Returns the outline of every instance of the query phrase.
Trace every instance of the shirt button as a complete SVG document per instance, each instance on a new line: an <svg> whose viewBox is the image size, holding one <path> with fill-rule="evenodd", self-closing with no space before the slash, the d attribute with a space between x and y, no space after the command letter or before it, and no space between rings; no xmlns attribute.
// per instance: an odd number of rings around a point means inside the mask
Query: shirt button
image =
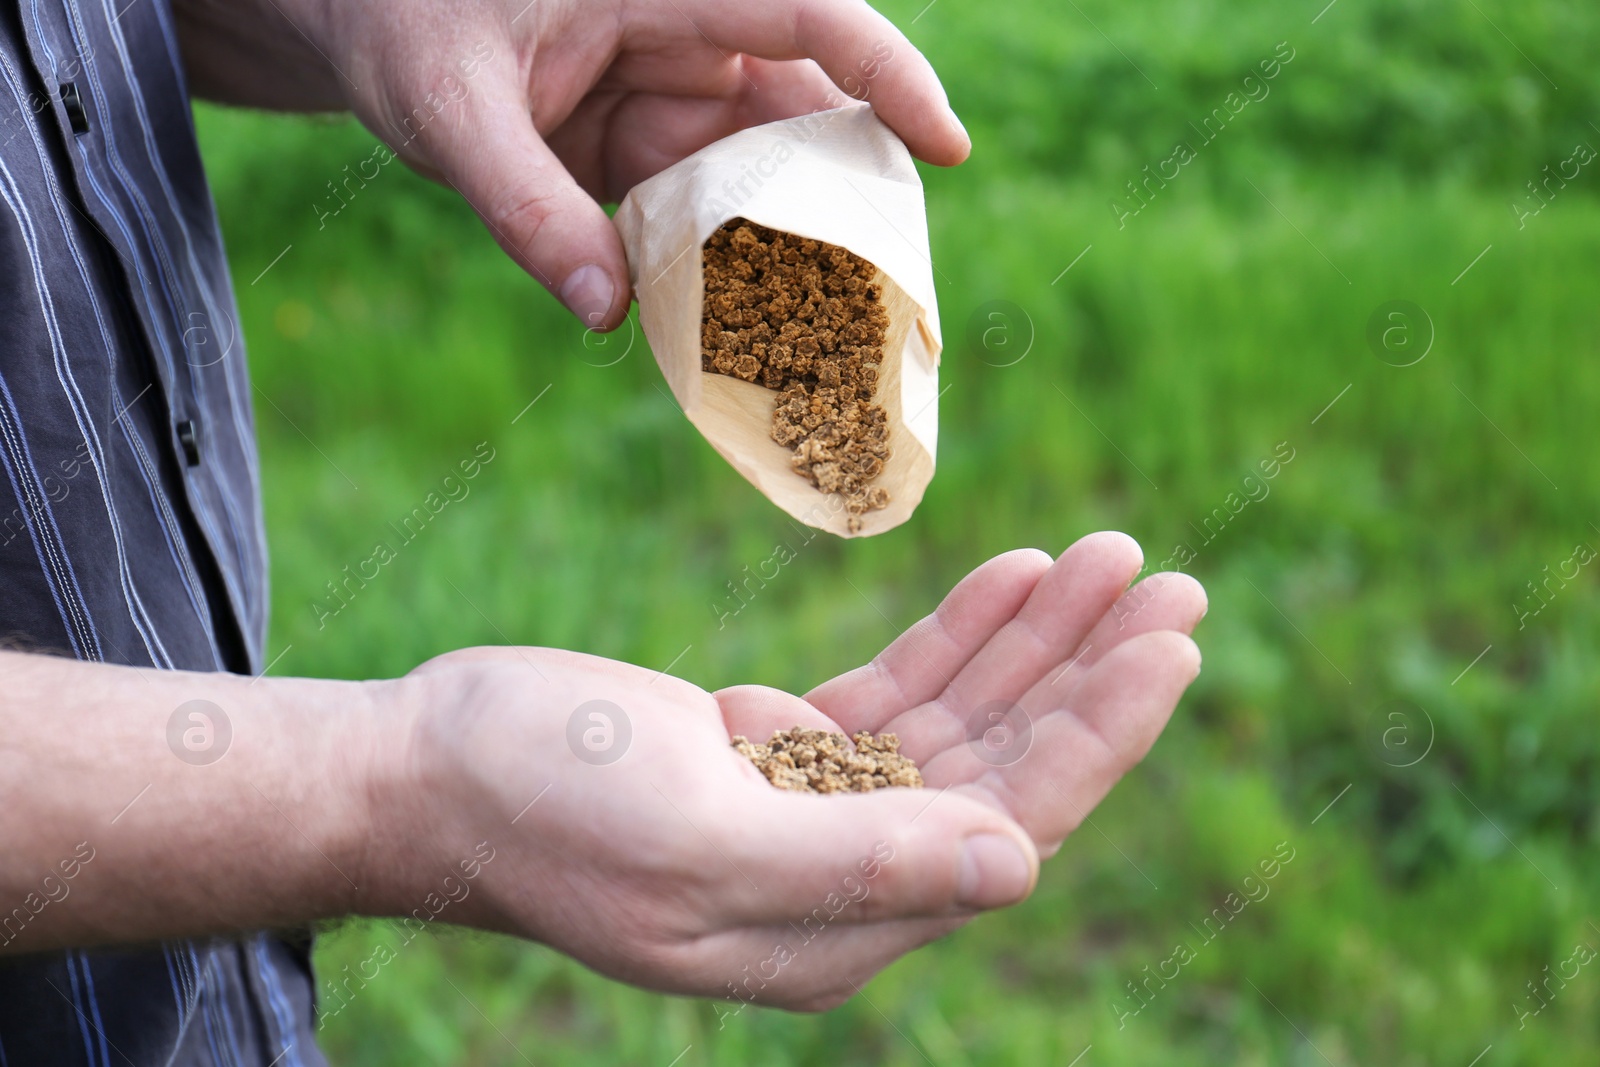
<svg viewBox="0 0 1600 1067"><path fill-rule="evenodd" d="M67 113L72 129L79 135L89 131L88 115L76 82L66 82L59 87L60 98Z"/></svg>
<svg viewBox="0 0 1600 1067"><path fill-rule="evenodd" d="M183 449L188 465L192 467L200 463L200 455L197 424L193 419L187 419L179 422L176 428L179 441Z"/></svg>

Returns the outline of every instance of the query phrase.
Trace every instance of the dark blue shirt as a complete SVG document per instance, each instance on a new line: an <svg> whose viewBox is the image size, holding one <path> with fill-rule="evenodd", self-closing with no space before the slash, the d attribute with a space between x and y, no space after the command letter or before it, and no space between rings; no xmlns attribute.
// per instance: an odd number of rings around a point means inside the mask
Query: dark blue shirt
<svg viewBox="0 0 1600 1067"><path fill-rule="evenodd" d="M215 214L201 169L170 0L24 0L0 6L0 640L10 647L158 669L260 672L268 601L249 373ZM256 934L128 948L0 957L0 1067L124 1064L313 1067L324 1062L312 1039L313 1000L308 937ZM25 954L32 912L25 902L0 901L0 941ZM90 843L117 832L109 811L104 824L82 829ZM27 804L0 784L0 804ZM91 860L78 877L96 877Z"/></svg>

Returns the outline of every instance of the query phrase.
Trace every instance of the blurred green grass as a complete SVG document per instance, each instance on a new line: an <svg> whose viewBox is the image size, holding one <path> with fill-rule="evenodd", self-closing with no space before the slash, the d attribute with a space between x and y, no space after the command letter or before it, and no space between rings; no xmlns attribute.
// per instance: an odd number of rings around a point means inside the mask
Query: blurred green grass
<svg viewBox="0 0 1600 1067"><path fill-rule="evenodd" d="M1520 629L1516 606L1581 543L1600 545L1593 464L1600 386L1593 276L1600 236L1600 174L1586 170L1520 230L1510 203L1580 141L1600 146L1599 13L1575 2L1247 4L1022 0L1005 6L884 4L940 70L976 145L968 165L925 174L945 339L939 473L913 522L867 543L816 539L725 629L715 623L725 584L793 534L783 518L720 460L676 411L631 326L600 346L504 259L453 195L392 166L321 230L312 204L375 143L357 124L198 109L199 129L230 248L255 378L273 568L276 672L346 677L399 674L429 655L471 643L546 643L665 668L710 687L751 680L802 689L871 655L981 559L1022 544L1056 551L1095 528L1129 530L1156 564L1186 543L1212 604L1199 634L1206 669L1152 754L1048 865L1036 897L895 965L848 1006L818 1018L750 1009L720 1028L712 1006L645 994L601 980L543 948L470 935L418 938L323 1031L336 1062L648 1064L706 1064L1064 1064L1161 1063L1468 1064L1583 1062L1600 1042L1600 974L1583 971L1519 1030L1527 989L1583 942L1600 946L1595 919L1600 618L1589 568ZM478 479L344 609L320 627L314 601L482 441L496 451ZM1284 40L1295 60L1125 228L1108 206ZM1396 298L1422 305L1436 335L1426 359L1401 369L1378 360L1364 338L1373 310ZM1209 945L1194 930L1284 840L1296 859ZM1296 457L1210 544L1198 528L1282 441ZM358 922L321 941L319 964L330 975L400 937L389 923ZM1121 1028L1115 1005L1182 941L1198 958ZM993 300L1016 305L1006 354L983 350L970 321Z"/></svg>

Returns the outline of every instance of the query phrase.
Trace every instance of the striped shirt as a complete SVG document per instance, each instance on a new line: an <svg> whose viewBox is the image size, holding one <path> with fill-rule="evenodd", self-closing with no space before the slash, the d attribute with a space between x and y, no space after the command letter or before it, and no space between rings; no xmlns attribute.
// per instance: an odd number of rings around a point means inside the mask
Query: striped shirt
<svg viewBox="0 0 1600 1067"><path fill-rule="evenodd" d="M170 0L20 0L0 5L0 638L6 645L105 662L197 671L260 672L267 608L265 554L248 372L217 222L198 154ZM317 1067L308 940L257 934L125 949L39 953L0 957L0 1067L122 1064ZM0 902L0 942L23 954L39 896ZM116 831L109 811L104 825L84 828L88 848Z"/></svg>

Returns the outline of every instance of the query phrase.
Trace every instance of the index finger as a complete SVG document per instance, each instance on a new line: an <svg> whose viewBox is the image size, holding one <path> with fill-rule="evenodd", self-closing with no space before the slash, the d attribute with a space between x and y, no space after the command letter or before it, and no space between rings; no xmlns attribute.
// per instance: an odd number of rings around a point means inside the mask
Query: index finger
<svg viewBox="0 0 1600 1067"><path fill-rule="evenodd" d="M772 60L813 59L849 97L870 101L878 116L898 134L915 156L935 165L950 166L962 162L970 152L971 143L930 63L892 23L863 0L791 0L754 4L738 0L671 0L659 13L661 28L671 30L671 20L685 20L694 32L720 48Z"/></svg>

